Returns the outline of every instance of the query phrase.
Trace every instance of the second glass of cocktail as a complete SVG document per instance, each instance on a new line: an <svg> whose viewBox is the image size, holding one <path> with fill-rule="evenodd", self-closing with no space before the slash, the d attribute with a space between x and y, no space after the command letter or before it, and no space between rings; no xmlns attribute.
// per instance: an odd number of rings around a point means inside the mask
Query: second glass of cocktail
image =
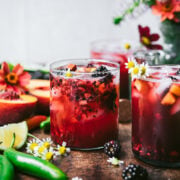
<svg viewBox="0 0 180 180"><path fill-rule="evenodd" d="M118 131L119 87L119 64L103 60L87 59L81 60L63 60L51 64L50 72L51 90L50 110L51 122L51 135L53 140L57 143L62 143L62 141L66 141L71 148L84 149L97 149L102 147L108 140L117 140L118 136Z"/></svg>
<svg viewBox="0 0 180 180"><path fill-rule="evenodd" d="M133 117L132 126L132 148L134 153L136 157L150 164L158 166L167 167L180 167L180 143L179 139L180 135L180 67L176 66L155 66L149 67L149 74L145 77L137 77L133 79L132 84L132 113Z"/></svg>

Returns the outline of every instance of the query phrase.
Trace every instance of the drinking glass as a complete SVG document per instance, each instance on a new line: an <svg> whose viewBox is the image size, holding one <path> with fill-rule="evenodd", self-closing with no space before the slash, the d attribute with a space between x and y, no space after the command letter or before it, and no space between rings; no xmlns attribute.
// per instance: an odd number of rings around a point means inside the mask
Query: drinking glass
<svg viewBox="0 0 180 180"><path fill-rule="evenodd" d="M52 63L50 67L50 85L51 93L50 104L51 134L52 138L55 142L61 144L64 140L70 148L88 150L102 148L107 141L113 140L117 140L118 136L118 121L119 99L119 64L117 63L104 60L90 59L78 59L74 60L63 60Z"/></svg>
<svg viewBox="0 0 180 180"><path fill-rule="evenodd" d="M149 66L149 75L144 78L140 77L132 79L132 145L132 149L135 156L143 161L153 165L165 167L180 167L180 139L179 141L180 133L180 66L160 65L162 66Z"/></svg>

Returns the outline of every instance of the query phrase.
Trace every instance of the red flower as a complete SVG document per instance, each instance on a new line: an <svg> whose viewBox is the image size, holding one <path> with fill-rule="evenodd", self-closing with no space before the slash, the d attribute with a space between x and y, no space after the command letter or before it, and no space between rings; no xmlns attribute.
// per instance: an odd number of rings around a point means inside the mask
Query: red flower
<svg viewBox="0 0 180 180"><path fill-rule="evenodd" d="M10 90L10 91L12 90L20 94L25 92L25 87L29 82L31 78L30 74L28 72L24 72L24 71L23 67L19 64L15 65L12 71L10 71L8 64L5 62L3 62L1 66L0 73L0 90L4 90L5 91Z"/></svg>
<svg viewBox="0 0 180 180"><path fill-rule="evenodd" d="M160 50L164 48L160 45L158 44L152 44L153 41L155 41L159 40L159 35L157 34L150 34L150 28L148 26L144 27L143 28L140 24L138 27L140 36L140 42L148 49L156 49Z"/></svg>
<svg viewBox="0 0 180 180"><path fill-rule="evenodd" d="M180 1L178 0L168 0L164 1L156 1L156 4L152 6L152 12L155 14L161 15L161 21L163 21L167 19L172 20L176 21L174 22L179 22L180 20L176 17L175 12L180 12Z"/></svg>

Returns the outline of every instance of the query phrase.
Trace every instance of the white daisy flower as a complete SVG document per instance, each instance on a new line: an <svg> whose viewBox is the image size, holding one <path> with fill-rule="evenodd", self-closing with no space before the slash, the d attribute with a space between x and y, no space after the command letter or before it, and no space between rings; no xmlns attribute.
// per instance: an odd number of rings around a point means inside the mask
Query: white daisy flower
<svg viewBox="0 0 180 180"><path fill-rule="evenodd" d="M132 67L131 75L132 79L140 77L141 72L140 71L140 67L141 66L137 65L133 68Z"/></svg>
<svg viewBox="0 0 180 180"><path fill-rule="evenodd" d="M72 180L84 180L81 178L77 177L73 177Z"/></svg>
<svg viewBox="0 0 180 180"><path fill-rule="evenodd" d="M54 142L50 139L52 138L46 138L42 139L42 140L40 144L48 149L50 148L53 143Z"/></svg>
<svg viewBox="0 0 180 180"><path fill-rule="evenodd" d="M67 143L63 141L61 146L59 145L57 145L57 148L58 152L57 150L56 155L59 155L68 156L66 155L70 153L70 148L66 147Z"/></svg>
<svg viewBox="0 0 180 180"><path fill-rule="evenodd" d="M149 75L149 68L148 64L142 63L140 66L140 75L141 77L145 77Z"/></svg>
<svg viewBox="0 0 180 180"><path fill-rule="evenodd" d="M46 150L42 152L41 158L48 161L52 160L55 156L55 152L53 148L51 147L47 150L46 148Z"/></svg>
<svg viewBox="0 0 180 180"><path fill-rule="evenodd" d="M110 163L111 163L111 164L116 166L120 166L124 164L124 161L122 161L114 157L110 158L106 161Z"/></svg>
<svg viewBox="0 0 180 180"><path fill-rule="evenodd" d="M129 56L128 61L129 62L125 63L126 68L127 68L129 73L131 73L132 70L137 64L136 60L132 57L130 57Z"/></svg>
<svg viewBox="0 0 180 180"><path fill-rule="evenodd" d="M40 141L36 139L33 139L31 140L27 143L26 150L27 153L33 154L35 150L35 148L39 146Z"/></svg>
<svg viewBox="0 0 180 180"><path fill-rule="evenodd" d="M70 68L68 68L67 72L65 74L66 77L72 77L73 75L70 70Z"/></svg>
<svg viewBox="0 0 180 180"><path fill-rule="evenodd" d="M49 150L47 149L49 148L47 148L44 146L40 144L40 145L35 147L34 150L34 156L41 157L44 152Z"/></svg>

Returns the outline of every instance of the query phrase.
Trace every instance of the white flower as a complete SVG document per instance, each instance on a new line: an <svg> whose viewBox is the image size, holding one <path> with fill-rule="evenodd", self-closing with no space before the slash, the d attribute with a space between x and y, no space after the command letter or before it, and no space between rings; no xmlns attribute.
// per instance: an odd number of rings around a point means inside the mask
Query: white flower
<svg viewBox="0 0 180 180"><path fill-rule="evenodd" d="M72 77L73 75L70 70L70 68L68 68L67 72L65 74L66 77Z"/></svg>
<svg viewBox="0 0 180 180"><path fill-rule="evenodd" d="M73 177L72 180L84 180L81 178L77 177Z"/></svg>
<svg viewBox="0 0 180 180"><path fill-rule="evenodd" d="M49 149L44 146L40 144L41 145L36 146L34 149L34 156L41 157L44 152L48 150Z"/></svg>
<svg viewBox="0 0 180 180"><path fill-rule="evenodd" d="M27 144L26 149L27 153L33 154L35 150L35 148L39 146L40 141L36 139L34 139L30 140Z"/></svg>
<svg viewBox="0 0 180 180"><path fill-rule="evenodd" d="M56 155L62 155L67 156L68 153L70 153L70 148L66 147L66 145L67 143L63 141L61 146L59 145L57 145L57 148L58 152L57 150Z"/></svg>
<svg viewBox="0 0 180 180"><path fill-rule="evenodd" d="M148 64L146 64L142 63L140 66L140 76L144 78L145 77L149 75L149 68Z"/></svg>
<svg viewBox="0 0 180 180"><path fill-rule="evenodd" d="M136 60L132 57L130 57L129 56L128 61L129 62L125 63L126 68L127 68L129 73L131 73L132 70L137 64Z"/></svg>
<svg viewBox="0 0 180 180"><path fill-rule="evenodd" d="M52 138L46 138L42 139L42 142L40 143L41 145L46 147L48 150L50 148L53 143L54 142L50 139Z"/></svg>
<svg viewBox="0 0 180 180"><path fill-rule="evenodd" d="M137 78L141 76L140 66L138 65L136 65L133 69L132 67L131 74L132 79Z"/></svg>
<svg viewBox="0 0 180 180"><path fill-rule="evenodd" d="M111 164L116 166L120 166L124 164L124 161L122 161L114 157L110 158L106 161L110 163L111 163Z"/></svg>
<svg viewBox="0 0 180 180"><path fill-rule="evenodd" d="M52 160L55 156L55 152L53 148L51 147L47 150L46 148L46 150L42 152L41 157L43 159L48 161Z"/></svg>

